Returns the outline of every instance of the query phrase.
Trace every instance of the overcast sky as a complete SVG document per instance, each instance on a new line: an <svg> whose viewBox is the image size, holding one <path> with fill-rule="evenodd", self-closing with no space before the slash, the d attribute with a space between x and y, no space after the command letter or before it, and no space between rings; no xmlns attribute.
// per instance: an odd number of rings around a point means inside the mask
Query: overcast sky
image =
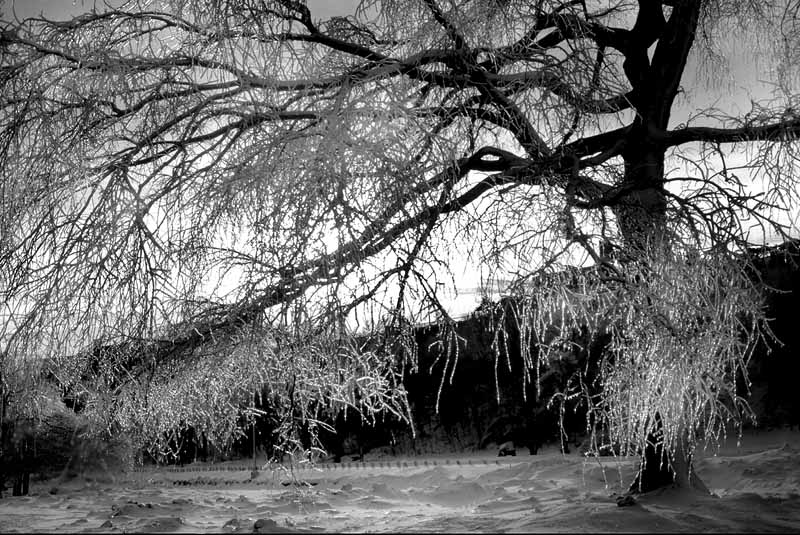
<svg viewBox="0 0 800 535"><path fill-rule="evenodd" d="M691 93L676 102L675 116L679 116L678 121L700 107L716 104L726 110L735 113L747 112L750 107L750 97L762 98L769 95L769 86L758 81L774 78L768 71L768 66L752 57L749 43L742 43L739 35L733 37L725 54L731 58L729 72L715 73L718 82L715 87L707 87L703 84L695 84L695 77L698 72L697 65L689 65L686 70L684 84L687 88L691 88ZM66 19L89 10L93 7L101 10L105 4L120 5L124 0L40 0L0 0L3 20L11 20L15 14L20 19L41 15L53 19ZM306 0L315 19L324 19L334 15L353 14L359 0Z"/></svg>
<svg viewBox="0 0 800 535"><path fill-rule="evenodd" d="M688 64L682 83L686 91L677 98L673 111L673 125L680 124L697 111L713 105L731 114L740 115L750 110L751 99L759 100L770 96L771 87L761 81L776 78L769 70L769 64L752 56L752 44L733 34L730 41L724 50L726 57L730 58L728 68L714 73L713 79L717 81L710 86L697 78L699 74L701 79L705 73L697 64ZM96 7L100 11L106 3L117 6L122 4L123 0L31 0L0 0L3 20L12 20L15 14L19 19L42 15L51 19L67 19ZM306 0L314 19L325 19L331 16L354 13L358 0ZM472 278L465 274L458 300L470 301L455 308L470 307L476 297L474 287L480 283L473 274ZM795 223L798 215L795 209ZM768 242L773 240L768 236Z"/></svg>
<svg viewBox="0 0 800 535"><path fill-rule="evenodd" d="M87 0L0 0L0 4L3 8L3 20L10 20L13 16L12 11L18 18L22 19L43 14L48 18L57 19L62 19L88 11L96 5L99 11L105 3L103 1ZM334 15L353 13L359 0L308 0L307 4L316 18L324 19ZM109 0L110 5L120 5L122 0Z"/></svg>
<svg viewBox="0 0 800 535"><path fill-rule="evenodd" d="M695 61L687 65L682 84L685 90L676 100L673 110L673 125L678 125L697 112L710 106L715 106L732 115L742 115L751 109L751 100L762 100L771 97L772 87L763 80L773 80L777 77L770 70L769 63L754 56L752 51L753 43L740 34L732 35L723 52L729 60L728 68L719 69L713 72L711 85L701 80L708 77L708 68L704 65L698 66ZM0 0L0 8L3 20L11 20L15 14L20 19L41 15L53 19L66 19L94 8L101 10L105 4L121 5L124 0ZM314 19L324 19L334 15L353 14L359 0L306 0Z"/></svg>
<svg viewBox="0 0 800 535"><path fill-rule="evenodd" d="M705 84L695 84L695 76L698 72L697 66L689 65L686 70L684 81L687 88L692 88L692 92L676 103L676 116L686 116L699 107L704 107L715 103L730 112L741 113L749 110L750 97L763 98L769 94L769 87L758 81L773 78L768 71L768 67L764 62L760 63L753 57L748 43L742 43L739 35L734 37L725 53L730 59L730 72L715 73L718 82L715 87L705 87ZM15 14L20 19L44 14L47 18L58 19L66 19L89 10L94 6L101 10L105 4L120 5L124 0L28 0L0 0L3 20L11 20ZM315 19L324 19L334 15L353 14L359 0L306 0Z"/></svg>

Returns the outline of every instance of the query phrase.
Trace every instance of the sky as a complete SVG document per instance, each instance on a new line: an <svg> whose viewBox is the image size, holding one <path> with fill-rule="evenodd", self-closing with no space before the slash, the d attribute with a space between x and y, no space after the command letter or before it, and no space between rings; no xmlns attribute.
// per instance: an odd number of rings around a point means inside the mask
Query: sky
<svg viewBox="0 0 800 535"><path fill-rule="evenodd" d="M731 59L728 68L721 69L713 75L713 84L700 81L708 71L704 65L687 65L683 85L686 90L676 101L673 116L673 124L681 123L698 110L713 105L733 114L741 114L749 111L751 99L763 99L770 95L771 87L761 80L774 79L768 64L753 57L749 44L733 36L723 51ZM94 6L100 11L106 2L91 0L0 0L3 20L10 20L14 15L21 19L41 15L53 19L66 19L89 10ZM454 309L459 310L471 309L480 298L480 275L473 268L465 267L462 274L455 273L459 278L458 294L451 297ZM333 16L353 13L359 0L306 0L315 19L323 19ZM123 0L106 0L112 5L120 5ZM743 160L739 156L733 155L734 160ZM768 235L766 241L774 241ZM795 223L798 216L795 211Z"/></svg>
<svg viewBox="0 0 800 535"><path fill-rule="evenodd" d="M693 107L706 106L711 104L732 105L731 111L748 111L750 96L761 97L766 96L770 90L769 86L759 81L771 78L767 65L752 58L749 45L733 37L725 52L731 59L729 72L720 72L716 83L711 87L701 87L702 91L686 95L686 106L677 101L676 117L690 113ZM11 20L14 14L20 19L42 15L54 19L65 19L87 11L95 6L100 10L106 2L112 5L121 5L121 0L0 0L0 8L3 20ZM359 0L306 0L315 19L324 19L334 16L354 13ZM686 87L696 87L696 76L703 73L706 69L690 65L686 71Z"/></svg>
<svg viewBox="0 0 800 535"><path fill-rule="evenodd" d="M95 5L99 10L104 5L104 1L83 0L0 0L0 4L3 8L3 20L10 20L14 13L18 18L22 19L43 14L48 18L61 19L80 14L89 10ZM358 0L308 0L307 4L317 18L324 19L332 16L345 14L354 12ZM109 0L110 5L118 5L123 3L119 0Z"/></svg>

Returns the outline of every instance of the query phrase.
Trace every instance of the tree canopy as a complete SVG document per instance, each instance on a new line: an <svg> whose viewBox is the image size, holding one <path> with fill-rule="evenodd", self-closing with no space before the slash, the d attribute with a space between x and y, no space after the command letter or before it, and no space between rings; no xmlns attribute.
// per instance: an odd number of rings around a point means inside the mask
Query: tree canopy
<svg viewBox="0 0 800 535"><path fill-rule="evenodd" d="M163 419L147 429L162 429L201 415L148 409L150 387L169 384L180 366L192 395L166 386L160 398L190 408L212 384L227 385L214 408L227 413L235 400L267 382L289 408L303 391L302 407L350 406L406 414L395 358L401 346L414 365L408 326L416 320L451 322L441 291L467 261L508 282L506 292L516 298L528 369L535 372L580 324L612 334L613 343L604 359L603 398L591 404L616 441L639 445L663 422L666 443L696 445L695 431L712 435L746 409L735 382L763 328L759 293L746 276L748 229L755 225L786 235L786 213L797 200L799 107L797 89L798 5L795 1L673 0L662 1L362 0L354 13L320 20L305 2L292 0L132 0L62 21L37 18L4 23L0 39L0 202L0 281L2 354L18 359L50 357L64 378L98 366L112 370L114 415L138 413L123 420L141 427L144 413ZM732 32L772 67L774 91L741 115L705 107L677 123L673 111L686 89L687 65L724 74Z"/></svg>

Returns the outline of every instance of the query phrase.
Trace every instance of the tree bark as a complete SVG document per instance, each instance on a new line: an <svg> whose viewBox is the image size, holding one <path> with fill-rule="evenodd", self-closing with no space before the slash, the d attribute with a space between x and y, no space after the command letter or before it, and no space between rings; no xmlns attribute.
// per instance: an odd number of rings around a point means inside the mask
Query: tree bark
<svg viewBox="0 0 800 535"><path fill-rule="evenodd" d="M646 126L642 124L634 129L623 155L625 166L625 181L633 190L621 200L615 211L625 244L628 262L647 261L646 257L639 256L666 244L664 233L667 226L666 215L667 207L664 169L665 149L648 139ZM690 456L686 453L684 444L680 444L674 451L664 450L661 419L657 413L655 427L648 437L639 472L630 488L630 492L646 492L673 485L684 488L692 488L708 492L707 487L694 472Z"/></svg>
<svg viewBox="0 0 800 535"><path fill-rule="evenodd" d="M639 470L635 479L629 488L629 493L646 493L666 487L690 488L709 495L710 491L694 470L691 457L686 452L685 445L681 443L673 450L664 451L664 446L662 440L661 421L657 414L656 419L656 430L650 433Z"/></svg>
<svg viewBox="0 0 800 535"><path fill-rule="evenodd" d="M639 1L640 9L628 48L624 52L626 59L625 70L633 89L633 103L638 116L627 135L622 155L625 165L624 185L631 191L614 210L623 236L628 262L647 261L645 257L636 258L646 251L667 245L664 236L667 226L667 199L665 189L665 144L662 138L668 127L671 110L694 39L701 10L701 2L681 2L673 5L668 20L664 20L662 2ZM646 492L672 484L708 490L693 471L690 457L685 450L685 443L679 444L675 451L665 451L661 438L662 422L657 414L655 425L648 438L641 468L630 490ZM657 42L650 61L646 49Z"/></svg>
<svg viewBox="0 0 800 535"><path fill-rule="evenodd" d="M638 127L631 132L623 154L625 175L624 180L625 184L631 191L621 199L616 209L618 223L631 259L635 261L639 254L656 245L655 241L661 241L666 225L666 211L667 205L664 187L664 171L665 149L647 141L644 127Z"/></svg>

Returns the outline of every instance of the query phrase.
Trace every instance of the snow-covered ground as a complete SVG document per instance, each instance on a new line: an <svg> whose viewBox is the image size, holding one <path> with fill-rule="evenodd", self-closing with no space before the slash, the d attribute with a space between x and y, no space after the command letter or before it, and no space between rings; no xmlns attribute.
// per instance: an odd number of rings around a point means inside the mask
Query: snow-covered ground
<svg viewBox="0 0 800 535"><path fill-rule="evenodd" d="M696 461L696 470L716 496L703 496L687 490L668 489L637 497L633 505L618 507L616 497L624 491L633 473L635 460L586 459L577 453L563 456L552 448L530 457L525 450L516 457L499 459L486 452L456 458L381 459L364 467L355 466L295 471L293 484L285 471L261 470L253 480L249 471L199 471L85 475L56 486L54 482L35 482L30 496L0 499L0 532L205 532L209 533L302 531L367 532L660 532L730 532L755 531L800 532L800 431L781 430L746 434L738 447L733 439L714 456L708 453Z"/></svg>

